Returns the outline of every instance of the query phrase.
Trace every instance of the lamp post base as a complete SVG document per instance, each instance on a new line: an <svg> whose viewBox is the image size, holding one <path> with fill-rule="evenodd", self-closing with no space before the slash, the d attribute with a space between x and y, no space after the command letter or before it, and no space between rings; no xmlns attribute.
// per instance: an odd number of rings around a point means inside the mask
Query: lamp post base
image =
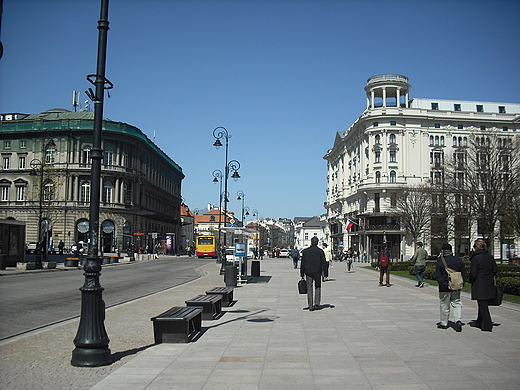
<svg viewBox="0 0 520 390"><path fill-rule="evenodd" d="M112 364L112 358L110 349L106 348L98 349L75 348L72 353L71 365L78 367L93 367L104 366Z"/></svg>

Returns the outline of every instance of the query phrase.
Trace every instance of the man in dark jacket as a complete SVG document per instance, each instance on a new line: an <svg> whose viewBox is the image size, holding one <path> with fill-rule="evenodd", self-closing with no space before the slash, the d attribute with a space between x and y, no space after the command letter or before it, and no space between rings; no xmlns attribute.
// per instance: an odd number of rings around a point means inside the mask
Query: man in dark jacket
<svg viewBox="0 0 520 390"><path fill-rule="evenodd" d="M474 251L470 257L471 264L470 267L470 273L468 281L472 284L471 295L471 300L477 300L478 304L478 316L474 326L481 328L482 331L492 331L492 321L489 310L488 304L488 300L495 297L494 278L498 270L494 257L487 252L485 240L479 239L474 242Z"/></svg>
<svg viewBox="0 0 520 390"><path fill-rule="evenodd" d="M461 292L460 290L455 291L448 288L448 275L442 259L443 256L448 267L456 271L461 272L464 282L467 278L467 274L465 266L462 260L458 257L453 256L452 252L452 248L450 244L444 244L441 249L441 253L437 259L436 270L436 279L439 285L440 313L440 321L437 326L440 329L448 329L448 321L450 314L450 306L453 311L453 315L455 322L455 329L458 333L462 331L462 324L461 320L462 312L462 303L460 298Z"/></svg>
<svg viewBox="0 0 520 390"><path fill-rule="evenodd" d="M324 272L325 277L328 277L328 270L325 255L323 250L317 246L319 241L317 237L312 237L310 247L303 250L302 252L300 268L300 274L302 278L306 275L307 288L308 309L311 311L320 309L321 293L321 280L322 272ZM315 287L315 291L313 295L313 280Z"/></svg>

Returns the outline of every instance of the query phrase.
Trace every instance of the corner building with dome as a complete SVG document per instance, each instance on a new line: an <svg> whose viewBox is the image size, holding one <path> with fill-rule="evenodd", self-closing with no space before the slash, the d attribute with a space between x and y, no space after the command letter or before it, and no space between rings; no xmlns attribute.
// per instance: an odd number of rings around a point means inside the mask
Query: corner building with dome
<svg viewBox="0 0 520 390"><path fill-rule="evenodd" d="M407 77L396 74L384 74L368 78L366 86L366 108L347 130L336 132L333 147L323 156L327 163L327 200L325 204L329 238L334 251L352 249L371 262L386 242L393 258L398 261L407 261L415 251L413 239L396 212L396 198L405 187L441 183L444 160L458 149L467 146L472 137L483 134L487 137L498 137L506 143L513 144L518 141L520 130L520 104L417 98L410 98L411 85ZM465 256L470 252L469 242L480 236L476 222L470 222L470 237L453 241L455 255ZM425 244L429 254L437 255L442 244L436 237L436 232L432 229ZM519 245L518 237L503 237L503 242ZM500 256L498 241L495 246L495 257ZM352 226L347 232L347 223Z"/></svg>

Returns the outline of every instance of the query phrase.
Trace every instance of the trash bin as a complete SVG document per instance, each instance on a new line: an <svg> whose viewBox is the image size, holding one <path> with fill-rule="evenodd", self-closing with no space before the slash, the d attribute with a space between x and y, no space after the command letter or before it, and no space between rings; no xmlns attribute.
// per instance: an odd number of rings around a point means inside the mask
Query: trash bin
<svg viewBox="0 0 520 390"><path fill-rule="evenodd" d="M237 279L238 271L236 266L232 265L230 266L226 266L225 270L224 279L224 280L226 287L236 287L237 285Z"/></svg>
<svg viewBox="0 0 520 390"><path fill-rule="evenodd" d="M256 260L254 260L252 261L251 270L251 276L256 277L260 276L260 261Z"/></svg>
<svg viewBox="0 0 520 390"><path fill-rule="evenodd" d="M7 265L7 255L5 254L0 254L0 270L5 270Z"/></svg>

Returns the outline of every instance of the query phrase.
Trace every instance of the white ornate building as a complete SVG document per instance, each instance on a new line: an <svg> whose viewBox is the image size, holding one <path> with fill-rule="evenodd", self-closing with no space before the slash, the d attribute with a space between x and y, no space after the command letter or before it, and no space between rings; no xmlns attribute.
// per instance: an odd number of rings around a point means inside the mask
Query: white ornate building
<svg viewBox="0 0 520 390"><path fill-rule="evenodd" d="M390 243L393 258L407 260L413 253L413 245L400 221L393 217L392 210L395 206L395 194L405 186L434 182L440 179L440 169L445 154L457 147L466 145L472 132L485 130L489 134L509 140L520 135L520 104L430 99L409 99L411 87L406 76L386 74L369 78L365 87L367 103L366 109L347 129L336 134L333 147L324 156L328 163L328 196L326 204L329 233L334 250L351 248L367 254L369 258L379 251L383 242ZM350 232L344 228L347 221L355 222ZM467 249L459 246L456 253L467 253Z"/></svg>

